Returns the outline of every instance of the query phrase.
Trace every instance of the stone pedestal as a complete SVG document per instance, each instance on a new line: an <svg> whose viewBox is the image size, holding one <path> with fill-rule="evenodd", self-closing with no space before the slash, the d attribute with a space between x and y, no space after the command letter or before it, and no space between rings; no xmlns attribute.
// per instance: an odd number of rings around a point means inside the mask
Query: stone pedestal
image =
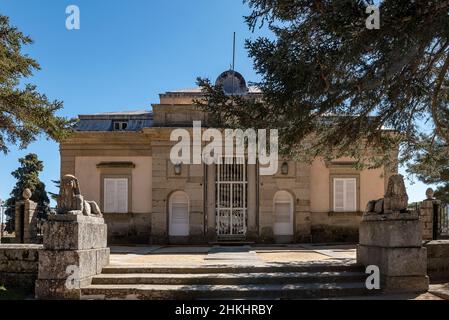
<svg viewBox="0 0 449 320"><path fill-rule="evenodd" d="M427 275L427 257L426 248L422 247L422 225L419 219L417 212L410 212L404 213L394 212L389 214L368 213L363 216L359 231L360 242L357 248L357 262L365 266L374 265L379 267L381 278L381 288L386 292L423 292L428 290L429 282Z"/></svg>
<svg viewBox="0 0 449 320"><path fill-rule="evenodd" d="M80 299L80 287L89 285L93 276L101 273L103 267L109 264L110 251L107 247L107 227L102 218L78 215L57 215L49 217L48 221L44 223L44 250L40 252L39 257L38 279L36 283L35 296L39 299Z"/></svg>

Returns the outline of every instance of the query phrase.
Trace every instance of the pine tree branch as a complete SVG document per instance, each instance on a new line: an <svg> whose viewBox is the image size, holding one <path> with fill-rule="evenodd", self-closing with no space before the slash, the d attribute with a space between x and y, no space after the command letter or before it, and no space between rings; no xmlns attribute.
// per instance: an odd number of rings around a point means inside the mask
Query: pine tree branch
<svg viewBox="0 0 449 320"><path fill-rule="evenodd" d="M449 144L449 126L444 124L443 123L440 118L440 114L438 105L440 101L440 90L449 68L449 55L448 53L445 62L441 69L437 78L435 87L434 92L432 97L431 108L432 115L437 133L442 138Z"/></svg>

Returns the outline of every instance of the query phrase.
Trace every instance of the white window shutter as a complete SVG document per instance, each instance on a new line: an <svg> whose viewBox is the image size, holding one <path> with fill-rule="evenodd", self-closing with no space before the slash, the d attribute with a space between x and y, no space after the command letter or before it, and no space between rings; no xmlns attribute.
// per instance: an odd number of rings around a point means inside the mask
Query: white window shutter
<svg viewBox="0 0 449 320"><path fill-rule="evenodd" d="M344 196L345 192L344 191L345 187L345 183L344 179L334 179L334 211L336 212L340 212L345 210L345 205Z"/></svg>
<svg viewBox="0 0 449 320"><path fill-rule="evenodd" d="M117 192L115 180L113 179L104 179L104 211L107 213L112 213L116 212L116 196Z"/></svg>
<svg viewBox="0 0 449 320"><path fill-rule="evenodd" d="M352 212L356 211L357 207L357 183L355 178L335 178L334 181L334 212Z"/></svg>
<svg viewBox="0 0 449 320"><path fill-rule="evenodd" d="M128 179L124 178L116 179L118 178L104 178L104 213L128 213Z"/></svg>
<svg viewBox="0 0 449 320"><path fill-rule="evenodd" d="M116 202L117 200L117 213L127 213L128 211L128 179L124 178L126 179L116 179L117 191Z"/></svg>
<svg viewBox="0 0 449 320"><path fill-rule="evenodd" d="M354 179L346 179L345 184L345 211L353 212L356 211L356 180Z"/></svg>

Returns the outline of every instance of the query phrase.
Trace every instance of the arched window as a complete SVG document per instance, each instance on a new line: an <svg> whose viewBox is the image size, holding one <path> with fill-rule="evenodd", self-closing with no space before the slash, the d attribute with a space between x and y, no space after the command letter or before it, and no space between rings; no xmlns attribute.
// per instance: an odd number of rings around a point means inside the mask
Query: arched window
<svg viewBox="0 0 449 320"><path fill-rule="evenodd" d="M289 192L285 191L280 191L275 194L274 199L274 222L273 229L274 235L293 235L293 197Z"/></svg>
<svg viewBox="0 0 449 320"><path fill-rule="evenodd" d="M170 197L169 202L169 236L189 236L189 202L188 197L186 193L182 191L178 191L173 193Z"/></svg>

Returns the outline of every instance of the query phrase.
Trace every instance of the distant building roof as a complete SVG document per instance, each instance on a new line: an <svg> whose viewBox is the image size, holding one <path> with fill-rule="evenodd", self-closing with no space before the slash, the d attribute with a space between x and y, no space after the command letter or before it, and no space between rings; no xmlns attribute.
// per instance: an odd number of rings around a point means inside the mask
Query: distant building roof
<svg viewBox="0 0 449 320"><path fill-rule="evenodd" d="M114 131L114 122L126 122L126 128L119 131L138 131L144 128L152 127L153 123L153 116L151 111L145 110L113 112L79 115L79 121L76 126L75 130L80 132L87 131L97 132L106 131Z"/></svg>
<svg viewBox="0 0 449 320"><path fill-rule="evenodd" d="M79 115L79 121L74 130L81 132L125 131L139 131L145 128L153 127L153 113L148 110L131 110L133 111L112 112L89 114ZM216 80L216 85L221 85L226 94L239 94L244 95L249 94L253 94L257 95L262 93L258 87L254 86L247 86L246 82L241 74L233 70L229 70L222 73ZM192 98L202 95L202 91L200 87L169 91L160 96L184 96Z"/></svg>
<svg viewBox="0 0 449 320"><path fill-rule="evenodd" d="M199 87L195 87L193 88L187 88L176 90L165 92L168 94L173 93L177 93L196 94L201 94L201 88ZM262 92L259 87L255 86L249 86L248 89L247 93L252 94L258 94L262 93Z"/></svg>
<svg viewBox="0 0 449 320"><path fill-rule="evenodd" d="M152 119L152 112L148 110L133 110L131 111L109 112L103 113L99 113L83 115L79 115L80 120L81 119L98 119L103 118L107 119L118 118L128 118L126 119L133 118L142 118L151 117Z"/></svg>
<svg viewBox="0 0 449 320"><path fill-rule="evenodd" d="M244 78L239 72L232 70L227 70L219 75L215 81L215 85L220 85L223 89L226 94L234 94L238 95L253 94L259 94L263 92L256 86L247 86L246 80ZM165 95L175 94L198 95L202 93L201 88L199 87L192 88L187 88L171 91L166 92Z"/></svg>

